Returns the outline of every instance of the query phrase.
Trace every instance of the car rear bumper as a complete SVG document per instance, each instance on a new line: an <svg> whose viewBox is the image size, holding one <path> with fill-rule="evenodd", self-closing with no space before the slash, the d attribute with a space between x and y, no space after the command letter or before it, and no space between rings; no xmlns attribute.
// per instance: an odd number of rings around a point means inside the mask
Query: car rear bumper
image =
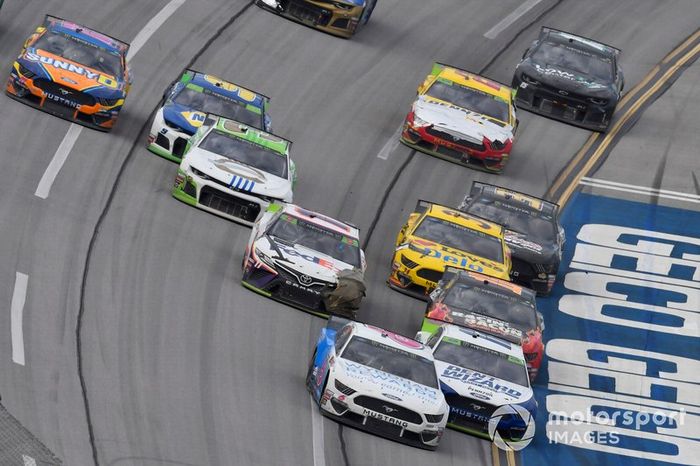
<svg viewBox="0 0 700 466"><path fill-rule="evenodd" d="M255 3L262 8L297 22L343 38L351 38L356 31L363 11L363 7L355 7L345 10L327 3L319 3L307 0L278 0L279 7L275 8L261 0L256 0Z"/></svg>

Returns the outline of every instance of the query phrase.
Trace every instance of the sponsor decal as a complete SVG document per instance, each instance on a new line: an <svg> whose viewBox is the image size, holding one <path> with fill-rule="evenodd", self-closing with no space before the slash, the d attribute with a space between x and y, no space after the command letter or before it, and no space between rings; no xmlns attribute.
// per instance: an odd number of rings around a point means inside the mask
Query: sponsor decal
<svg viewBox="0 0 700 466"><path fill-rule="evenodd" d="M506 232L505 238L507 243L522 247L529 250L536 252L540 252L544 249L542 246L536 243L529 241L514 233Z"/></svg>
<svg viewBox="0 0 700 466"><path fill-rule="evenodd" d="M480 423L485 424L489 422L489 416L483 414L479 414L469 409L452 406L450 406L450 411L455 415L465 418L473 420Z"/></svg>
<svg viewBox="0 0 700 466"><path fill-rule="evenodd" d="M380 385L383 389L390 389L395 392L407 396L414 396L432 401L437 400L437 390L431 388L403 378L359 364L345 360L345 370L348 375L355 378L364 377L369 378Z"/></svg>
<svg viewBox="0 0 700 466"><path fill-rule="evenodd" d="M407 428L409 424L405 421L399 420L384 414L375 412L367 409L363 409L363 415L369 417L375 418L391 424L397 425L403 428Z"/></svg>
<svg viewBox="0 0 700 466"><path fill-rule="evenodd" d="M382 393L383 396L392 400L397 401L402 401L402 399L401 398L391 394L386 393Z"/></svg>
<svg viewBox="0 0 700 466"><path fill-rule="evenodd" d="M512 327L506 322L480 314L468 313L450 309L445 306L435 306L427 315L426 317L450 323L456 323L460 325L465 325L471 328L510 337L519 341L523 338L523 333L519 329Z"/></svg>
<svg viewBox="0 0 700 466"><path fill-rule="evenodd" d="M31 52L27 52L24 57L28 61L41 63L45 65L60 69L80 75L84 76L88 79L92 80L111 88L118 88L118 83L111 77L94 72L89 69L79 65L74 64L68 61L64 61L56 58L44 56Z"/></svg>
<svg viewBox="0 0 700 466"><path fill-rule="evenodd" d="M307 254L305 254L297 250L293 247L285 245L281 243L276 243L279 248L285 252L288 256L293 257L298 257L303 259L308 262L312 262L330 270L336 271L335 265L331 261Z"/></svg>
<svg viewBox="0 0 700 466"><path fill-rule="evenodd" d="M502 393L512 397L519 398L523 396L522 392L516 389L503 384L502 382L491 376L472 371L458 366L449 365L442 372L441 377L447 378L460 381L492 390L495 393Z"/></svg>
<svg viewBox="0 0 700 466"><path fill-rule="evenodd" d="M290 280L285 280L285 284L288 286L303 290L304 291L313 294L318 295L322 294L321 293L311 288L306 287L299 284Z"/></svg>
<svg viewBox="0 0 700 466"><path fill-rule="evenodd" d="M486 400L490 400L491 398L491 396L485 393L472 391L473 392L469 392L469 396L470 396L477 399Z"/></svg>

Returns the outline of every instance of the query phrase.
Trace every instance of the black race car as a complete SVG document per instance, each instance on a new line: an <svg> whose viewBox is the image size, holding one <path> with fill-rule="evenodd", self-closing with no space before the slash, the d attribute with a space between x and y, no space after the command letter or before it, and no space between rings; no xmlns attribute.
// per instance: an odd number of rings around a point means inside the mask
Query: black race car
<svg viewBox="0 0 700 466"><path fill-rule="evenodd" d="M505 241L511 251L513 265L511 275L512 280L534 289L538 294L545 295L550 293L556 278L561 258L561 251L564 241L564 231L558 221L558 205L532 196L489 184L474 181L470 191L460 206L460 210L476 215L505 226Z"/></svg>
<svg viewBox="0 0 700 466"><path fill-rule="evenodd" d="M582 37L543 26L539 36L526 51L514 74L512 86L516 91L515 106L592 130L604 132L608 127L624 86L624 77L618 62L620 50L610 46Z"/></svg>

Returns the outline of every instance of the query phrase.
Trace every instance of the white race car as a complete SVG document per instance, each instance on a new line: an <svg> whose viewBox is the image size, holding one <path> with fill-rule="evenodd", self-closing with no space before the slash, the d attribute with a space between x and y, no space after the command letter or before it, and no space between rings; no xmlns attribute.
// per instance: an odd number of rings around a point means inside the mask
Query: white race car
<svg viewBox="0 0 700 466"><path fill-rule="evenodd" d="M434 360L429 348L416 341L379 328L333 316L321 331L306 379L307 387L320 407L321 413L340 422L404 443L426 449L434 449L438 446L446 424L449 408L438 386Z"/></svg>
<svg viewBox="0 0 700 466"><path fill-rule="evenodd" d="M332 309L327 309L329 294L338 291L339 276L346 276L350 271L358 282L362 282L366 266L363 252L360 248L359 230L354 226L291 204L273 203L254 226L244 255L242 284L253 291L302 309L318 316L327 317ZM356 288L347 279L342 282L346 289L343 296L350 299L349 306L356 309L364 294L364 283L358 283Z"/></svg>
<svg viewBox="0 0 700 466"><path fill-rule="evenodd" d="M274 200L292 202L294 181L296 177L295 166L289 155L291 142L274 135L252 128L237 121L214 117L206 122L189 141L172 190L173 196L181 201L226 218L251 226Z"/></svg>
<svg viewBox="0 0 700 466"><path fill-rule="evenodd" d="M422 331L415 337L432 348L440 382L440 386L450 407L448 427L489 439L489 421L496 408L507 405L530 416L511 416L501 419L498 428L502 439L517 442L523 440L525 435L534 435L534 422L537 406L530 384L524 355L520 345L479 331L426 318L423 323Z"/></svg>

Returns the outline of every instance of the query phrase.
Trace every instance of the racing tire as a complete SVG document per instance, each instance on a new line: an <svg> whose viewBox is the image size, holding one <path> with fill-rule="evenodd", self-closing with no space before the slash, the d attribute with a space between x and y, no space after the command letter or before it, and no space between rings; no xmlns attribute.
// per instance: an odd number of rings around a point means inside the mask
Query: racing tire
<svg viewBox="0 0 700 466"><path fill-rule="evenodd" d="M370 19L374 9L376 6L378 0L367 0L367 4L360 18L360 26L364 26L368 23Z"/></svg>

